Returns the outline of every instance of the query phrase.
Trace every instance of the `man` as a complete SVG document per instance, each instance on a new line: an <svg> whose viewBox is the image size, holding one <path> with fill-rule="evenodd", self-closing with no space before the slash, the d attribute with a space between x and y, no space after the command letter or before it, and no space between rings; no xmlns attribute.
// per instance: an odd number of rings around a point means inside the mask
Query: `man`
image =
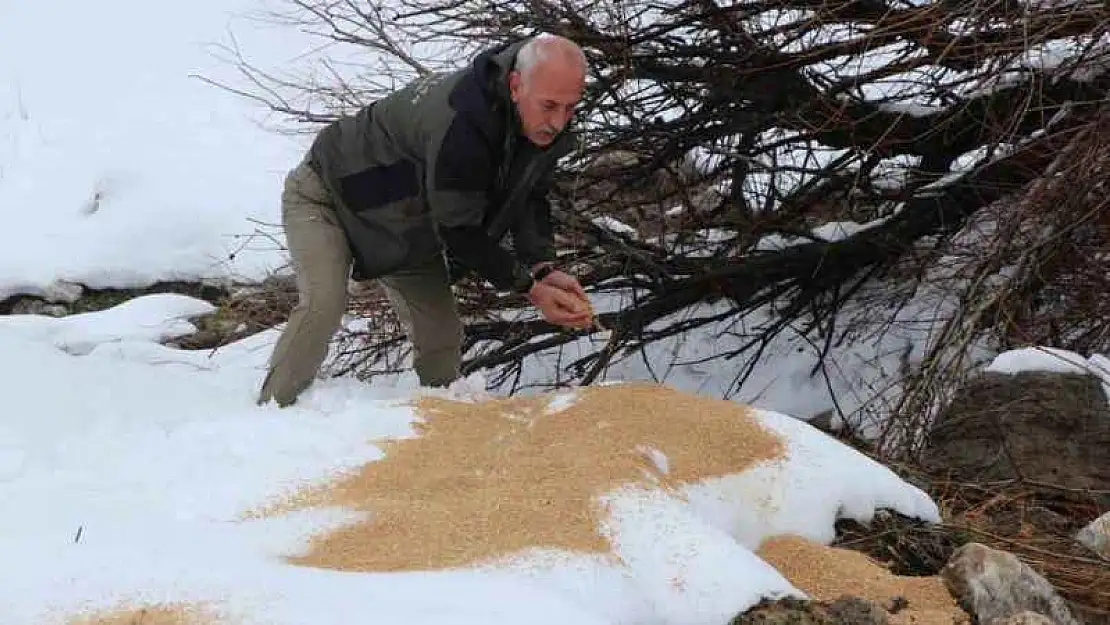
<svg viewBox="0 0 1110 625"><path fill-rule="evenodd" d="M451 286L464 270L474 272L500 289L525 294L549 322L578 329L589 325L591 313L583 289L575 278L555 268L547 191L556 161L571 150L574 138L567 128L585 85L586 62L580 47L565 38L546 35L484 51L463 70L424 78L323 128L302 163L287 175L282 196L282 216L300 297L273 351L258 403L274 400L280 407L291 405L314 380L347 305L347 279L379 279L414 346L414 369L423 386L446 386L459 377L463 332ZM511 234L512 253L499 243Z"/></svg>

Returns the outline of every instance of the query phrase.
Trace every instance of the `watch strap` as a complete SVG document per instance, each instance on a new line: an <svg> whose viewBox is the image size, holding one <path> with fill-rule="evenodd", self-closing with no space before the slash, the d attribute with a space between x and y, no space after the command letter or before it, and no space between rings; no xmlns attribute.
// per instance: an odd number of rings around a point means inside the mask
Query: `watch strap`
<svg viewBox="0 0 1110 625"><path fill-rule="evenodd" d="M552 264L545 264L538 269L532 273L532 277L537 281L541 281L556 270Z"/></svg>

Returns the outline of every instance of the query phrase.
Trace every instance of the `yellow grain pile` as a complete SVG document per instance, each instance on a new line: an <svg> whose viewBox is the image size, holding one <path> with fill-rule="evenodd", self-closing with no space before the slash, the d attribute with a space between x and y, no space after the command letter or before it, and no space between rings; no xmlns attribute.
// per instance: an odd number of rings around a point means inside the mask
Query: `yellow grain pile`
<svg viewBox="0 0 1110 625"><path fill-rule="evenodd" d="M657 385L630 384L581 389L571 405L556 411L548 410L549 397L511 398L472 403L426 398L416 404L422 420L418 437L389 442L383 459L366 464L356 473L299 495L262 514L319 506L337 506L371 513L369 520L313 538L306 553L288 559L305 566L358 571L422 570L481 564L531 548L548 548L606 554L611 547L599 532L599 522L606 517L596 498L625 483L667 487L738 472L784 455L784 442L754 419L749 409L734 402L695 396ZM665 475L652 460L657 451L667 458Z"/></svg>
<svg viewBox="0 0 1110 625"><path fill-rule="evenodd" d="M863 553L841 548L830 547L796 536L784 535L769 538L761 544L758 555L774 567L793 584L816 601L832 601L846 594L872 601L883 607L891 606L896 598L900 597L906 601L906 607L889 616L892 625L950 625L970 622L967 616L958 606L939 577L896 576Z"/></svg>
<svg viewBox="0 0 1110 625"><path fill-rule="evenodd" d="M90 615L82 615L68 621L68 625L214 625L227 623L224 621L218 621L212 612L201 606L177 603L170 603L139 607L122 607Z"/></svg>

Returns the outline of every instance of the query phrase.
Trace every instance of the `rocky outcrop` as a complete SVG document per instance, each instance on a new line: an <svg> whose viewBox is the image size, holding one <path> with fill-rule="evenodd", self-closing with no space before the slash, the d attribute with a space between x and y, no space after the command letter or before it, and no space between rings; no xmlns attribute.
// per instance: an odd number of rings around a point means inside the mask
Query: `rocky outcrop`
<svg viewBox="0 0 1110 625"><path fill-rule="evenodd" d="M1110 408L1100 380L1092 376L1068 373L1025 372L1014 374L987 373L967 384L939 417L930 435L922 458L929 473L967 482L995 481L1020 478L1076 490L1103 489L1110 483ZM1103 494L1099 503L1103 509L1110 508L1110 496Z"/></svg>
<svg viewBox="0 0 1110 625"><path fill-rule="evenodd" d="M1047 580L1010 553L994 549L979 543L969 543L956 550L941 574L949 589L967 612L975 616L979 623L989 623L1018 617L1022 612L1031 612L1045 616L1058 625L1082 625Z"/></svg>
<svg viewBox="0 0 1110 625"><path fill-rule="evenodd" d="M62 317L70 314L70 309L66 304L58 303L53 303L41 298L33 297L18 297L12 299L6 304L7 312L3 314L20 315L37 315L55 317Z"/></svg>

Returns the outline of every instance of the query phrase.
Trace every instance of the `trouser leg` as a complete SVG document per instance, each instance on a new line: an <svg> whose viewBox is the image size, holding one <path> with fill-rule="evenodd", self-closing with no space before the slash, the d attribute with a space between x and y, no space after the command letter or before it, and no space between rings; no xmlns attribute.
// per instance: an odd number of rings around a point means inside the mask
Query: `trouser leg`
<svg viewBox="0 0 1110 625"><path fill-rule="evenodd" d="M459 377L463 328L445 264L440 256L432 261L400 271L381 279L381 283L413 346L413 365L422 386L446 386Z"/></svg>
<svg viewBox="0 0 1110 625"><path fill-rule="evenodd" d="M347 283L351 261L350 250L325 187L316 173L303 162L287 176L282 195L282 215L288 247L295 272L299 297L271 355L268 374L262 385L258 402L263 403L272 399L284 407L294 403L299 395L313 382L327 354L330 342L340 325L347 303Z"/></svg>

